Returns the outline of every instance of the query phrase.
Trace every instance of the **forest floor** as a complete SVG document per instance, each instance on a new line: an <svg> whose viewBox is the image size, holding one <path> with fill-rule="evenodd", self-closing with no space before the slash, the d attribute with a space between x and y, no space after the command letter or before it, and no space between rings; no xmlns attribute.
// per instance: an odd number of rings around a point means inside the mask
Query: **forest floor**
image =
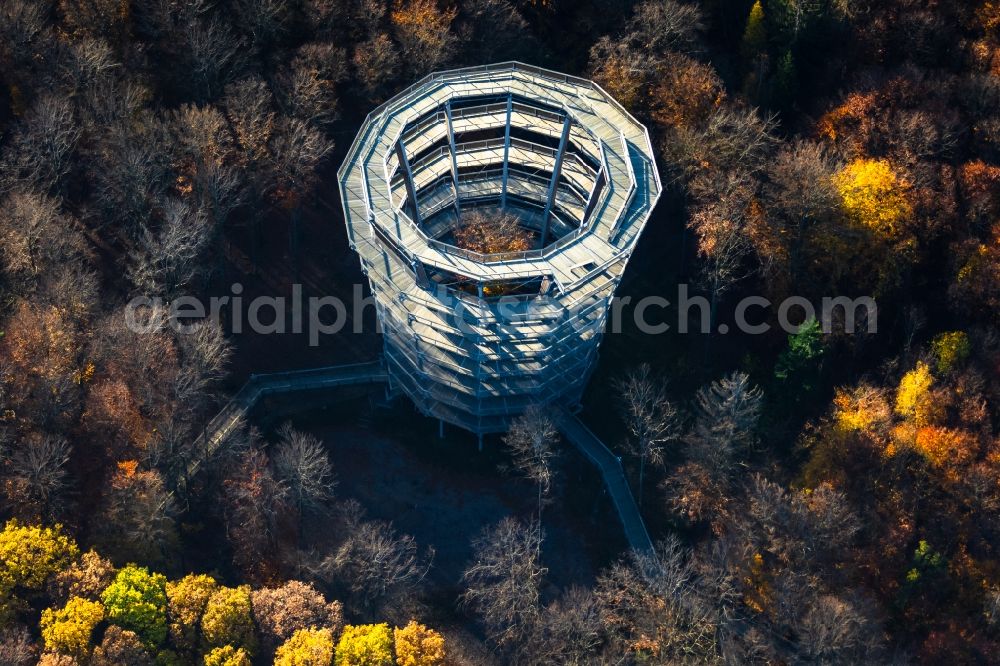
<svg viewBox="0 0 1000 666"><path fill-rule="evenodd" d="M290 417L295 428L312 433L325 442L338 479L337 499L356 499L367 512L368 518L390 521L399 532L412 535L422 549L434 547L434 564L430 574L430 597L438 597L446 604L453 604L459 590L460 579L473 554L472 542L482 530L510 514L529 521L537 511L535 487L504 467L509 461L499 439L487 438L483 452L479 452L474 437L447 427L444 439L438 437L437 422L418 415L404 398L389 408L370 409L368 401L363 398L339 402L322 409ZM547 579L553 591L575 585L593 585L595 573L612 561L625 547L620 525L596 471L574 450L565 445L560 448L559 476L543 512L544 544L542 562L550 568Z"/></svg>

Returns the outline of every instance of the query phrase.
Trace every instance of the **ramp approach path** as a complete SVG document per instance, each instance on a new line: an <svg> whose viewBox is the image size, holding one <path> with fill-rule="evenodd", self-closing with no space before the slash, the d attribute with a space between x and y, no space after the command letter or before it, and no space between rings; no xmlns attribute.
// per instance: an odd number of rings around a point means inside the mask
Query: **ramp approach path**
<svg viewBox="0 0 1000 666"><path fill-rule="evenodd" d="M633 550L642 555L654 555L653 545L629 487L619 458L612 453L575 415L563 409L558 409L555 413L556 424L563 436L586 456L599 470L621 521L628 542Z"/></svg>
<svg viewBox="0 0 1000 666"><path fill-rule="evenodd" d="M387 383L388 378L383 359L372 362L332 366L303 370L253 375L207 425L203 435L204 455L192 462L187 471L189 480L196 474L203 460L209 458L212 454L238 426L258 401L266 396L312 390L318 390L349 386ZM653 554L652 543L628 485L619 459L574 415L564 409L556 409L555 414L556 425L565 438L585 455L587 459L598 468L620 519L630 548L640 554Z"/></svg>
<svg viewBox="0 0 1000 666"><path fill-rule="evenodd" d="M250 378L233 397L207 425L202 435L202 456L192 461L187 470L188 479L193 478L203 461L209 459L216 450L235 430L258 401L265 396L312 390L319 390L340 387L384 383L389 379L383 363L381 359L370 363L347 364L302 370L263 374L252 374Z"/></svg>

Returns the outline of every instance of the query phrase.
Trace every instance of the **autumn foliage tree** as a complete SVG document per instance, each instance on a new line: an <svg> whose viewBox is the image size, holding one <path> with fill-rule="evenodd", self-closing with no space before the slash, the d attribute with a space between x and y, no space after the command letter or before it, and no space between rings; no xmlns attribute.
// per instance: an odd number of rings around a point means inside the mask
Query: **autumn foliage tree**
<svg viewBox="0 0 1000 666"><path fill-rule="evenodd" d="M503 211L491 213L477 208L463 214L461 224L454 231L455 244L461 248L482 254L497 254L526 251L532 247L531 235L520 225L520 220L516 214Z"/></svg>

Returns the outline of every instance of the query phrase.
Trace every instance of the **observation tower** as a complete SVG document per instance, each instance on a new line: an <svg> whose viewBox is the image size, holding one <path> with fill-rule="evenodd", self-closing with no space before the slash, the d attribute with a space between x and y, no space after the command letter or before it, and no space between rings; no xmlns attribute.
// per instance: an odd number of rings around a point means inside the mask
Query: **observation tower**
<svg viewBox="0 0 1000 666"><path fill-rule="evenodd" d="M392 387L407 394L422 412L480 435L507 430L510 418L534 403L575 407L593 370L612 298L631 253L662 190L647 129L593 82L518 63L506 63L440 72L425 77L368 114L338 173L349 242L370 282L384 338L384 358Z"/></svg>

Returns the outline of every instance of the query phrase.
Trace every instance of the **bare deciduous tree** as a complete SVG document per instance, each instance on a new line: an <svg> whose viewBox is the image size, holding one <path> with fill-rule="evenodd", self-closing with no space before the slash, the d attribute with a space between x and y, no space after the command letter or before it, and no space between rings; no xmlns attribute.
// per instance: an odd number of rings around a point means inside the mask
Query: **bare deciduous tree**
<svg viewBox="0 0 1000 666"><path fill-rule="evenodd" d="M676 539L672 537L658 545L656 555L633 554L631 561L617 563L599 577L595 593L600 603L603 621L622 654L644 654L653 657L655 663L716 663L721 661L719 640L720 626L725 621L718 609L725 601L714 596L718 591L700 576L695 564Z"/></svg>
<svg viewBox="0 0 1000 666"><path fill-rule="evenodd" d="M601 609L592 590L573 585L557 599L545 607L539 619L538 626L525 653L525 663L541 666L549 664L570 665L590 663L598 663L595 657L605 641L604 628L601 615Z"/></svg>
<svg viewBox="0 0 1000 666"><path fill-rule="evenodd" d="M179 66L177 71L182 73L183 79L181 85L190 89L191 94L199 99L211 99L217 95L240 67L242 61L241 50L243 43L234 34L227 23L214 18L207 19L195 18L186 22L177 32L177 53L186 66Z"/></svg>
<svg viewBox="0 0 1000 666"><path fill-rule="evenodd" d="M224 105L241 157L240 163L245 167L252 168L264 161L268 154L268 146L275 130L276 116L273 107L273 98L266 83L259 78L251 77L226 86Z"/></svg>
<svg viewBox="0 0 1000 666"><path fill-rule="evenodd" d="M533 40L527 22L511 0L470 0L462 4L462 11L459 17L459 32L465 57L474 62L496 62L522 59L532 45Z"/></svg>
<svg viewBox="0 0 1000 666"><path fill-rule="evenodd" d="M129 279L139 293L157 295L171 300L189 288L193 282L203 270L203 255L210 242L212 230L207 212L200 208L194 208L184 201L170 198L163 207L163 221L156 231L143 224L139 237L139 250L133 254L132 263L128 270Z"/></svg>
<svg viewBox="0 0 1000 666"><path fill-rule="evenodd" d="M541 530L523 524L511 517L507 517L494 526L487 528L473 543L475 553L473 560L462 576L466 588L461 600L478 615L490 638L501 649L515 651L524 644L537 625L540 609L540 589L547 570L540 562L539 555L543 535Z"/></svg>
<svg viewBox="0 0 1000 666"><path fill-rule="evenodd" d="M666 385L664 381L653 378L649 364L642 364L617 382L615 386L620 396L622 411L629 437L626 441L630 453L639 459L638 502L641 509L643 498L645 464L662 465L665 445L680 435L680 415L667 396Z"/></svg>
<svg viewBox="0 0 1000 666"><path fill-rule="evenodd" d="M131 666L153 666L154 660L139 637L135 632L123 629L112 624L105 632L100 645L95 648L91 662L95 666L116 666L127 663Z"/></svg>
<svg viewBox="0 0 1000 666"><path fill-rule="evenodd" d="M706 333L706 356L711 335L714 330L719 299L750 272L745 262L752 245L746 229L755 183L744 174L729 173L712 179L712 184L701 185L704 191L700 198L709 202L696 206L688 225L695 235L702 264L700 268L700 279L710 296L709 329Z"/></svg>
<svg viewBox="0 0 1000 666"><path fill-rule="evenodd" d="M154 215L167 188L170 174L169 153L165 145L164 127L159 120L147 112L144 117L106 128L104 136L97 141L91 161L91 176L94 189L93 195L106 221L118 223L128 235L137 236Z"/></svg>
<svg viewBox="0 0 1000 666"><path fill-rule="evenodd" d="M553 422L541 407L532 405L519 417L512 422L504 441L511 453L514 465L523 475L536 484L538 493L537 502L537 522L540 529L543 498L549 492L554 475L553 462L556 455L554 445L558 438L558 432Z"/></svg>
<svg viewBox="0 0 1000 666"><path fill-rule="evenodd" d="M279 430L279 440L272 457L276 472L289 488L291 498L301 512L319 508L332 497L336 482L331 464L321 441L312 435L295 430L290 423L286 423Z"/></svg>
<svg viewBox="0 0 1000 666"><path fill-rule="evenodd" d="M328 126L337 116L336 84L347 77L346 54L344 50L327 43L310 43L299 48L288 69L281 78L281 86L287 108L293 116L322 128Z"/></svg>
<svg viewBox="0 0 1000 666"><path fill-rule="evenodd" d="M140 470L135 461L127 461L120 464L110 481L97 531L105 552L114 554L122 560L149 560L163 563L172 561L178 542L178 536L174 519L178 511L173 498L157 472Z"/></svg>
<svg viewBox="0 0 1000 666"><path fill-rule="evenodd" d="M278 646L293 635L298 630L310 627L331 628L336 636L343 625L343 607L338 601L328 602L323 595L311 585L292 580L279 587L258 589L251 592L254 618L264 637L271 648Z"/></svg>
<svg viewBox="0 0 1000 666"><path fill-rule="evenodd" d="M47 22L51 8L45 4L31 0L6 0L0 3L0 52L4 69L9 72L26 71L36 50L37 46L44 38L49 29Z"/></svg>
<svg viewBox="0 0 1000 666"><path fill-rule="evenodd" d="M354 515L348 517L345 527L346 539L336 550L313 567L313 573L323 580L342 586L351 592L351 601L357 603L359 611L371 617L388 618L400 622L417 610L424 582L433 560L434 552L432 548L422 553L412 536L397 534L391 524L381 521L362 521L360 511L348 511Z"/></svg>
<svg viewBox="0 0 1000 666"><path fill-rule="evenodd" d="M38 99L14 135L11 146L0 163L0 187L7 190L18 186L23 189L47 192L59 190L63 180L72 168L72 156L80 137L81 130L73 112L73 106L70 100L54 94L47 94Z"/></svg>
<svg viewBox="0 0 1000 666"><path fill-rule="evenodd" d="M38 657L38 648L32 641L30 631L24 626L12 622L0 630L0 662L6 666L30 666L37 663Z"/></svg>
<svg viewBox="0 0 1000 666"><path fill-rule="evenodd" d="M291 10L288 0L235 0L234 5L239 23L244 32L250 36L250 42L255 50L262 51L270 47L287 31Z"/></svg>
<svg viewBox="0 0 1000 666"><path fill-rule="evenodd" d="M85 241L77 229L75 222L61 212L59 203L56 199L40 194L25 192L13 192L0 207L0 256L3 260L3 267L8 274L28 280L34 285L45 275L56 272L59 267L68 264L78 264L84 257L87 249Z"/></svg>
<svg viewBox="0 0 1000 666"><path fill-rule="evenodd" d="M373 100L380 101L386 97L389 91L389 86L399 75L401 67L400 56L397 48L388 35L380 32L367 41L357 45L352 58L357 77L367 93Z"/></svg>
<svg viewBox="0 0 1000 666"><path fill-rule="evenodd" d="M395 37L401 47L403 66L412 76L416 77L436 69L447 62L454 54L457 38L450 28L458 10L454 8L441 9L434 0L408 0L397 4L390 15Z"/></svg>
<svg viewBox="0 0 1000 666"><path fill-rule="evenodd" d="M9 476L5 485L9 500L30 516L37 516L47 521L52 520L60 507L67 484L67 464L72 450L65 437L33 435L25 438L14 446L8 457Z"/></svg>
<svg viewBox="0 0 1000 666"><path fill-rule="evenodd" d="M802 614L795 627L797 639L797 661L816 663L871 663L882 662L885 656L885 643L869 603L860 598L822 594L811 603L801 606Z"/></svg>
<svg viewBox="0 0 1000 666"><path fill-rule="evenodd" d="M238 463L223 482L225 518L230 541L233 545L236 564L249 576L259 576L267 572L272 561L282 522L288 513L288 490L286 485L274 476L266 454L258 446L251 446L239 456Z"/></svg>
<svg viewBox="0 0 1000 666"><path fill-rule="evenodd" d="M640 50L662 56L671 51L690 53L699 49L700 32L704 29L701 11L697 5L692 3L682 3L675 0L649 0L636 6L626 28L628 38Z"/></svg>
<svg viewBox="0 0 1000 666"><path fill-rule="evenodd" d="M842 555L860 528L859 520L848 504L846 497L825 482L809 493L791 492L759 475L753 475L749 486L746 510L731 524L741 539L750 544L753 552L768 552L793 570L821 572L829 561Z"/></svg>

